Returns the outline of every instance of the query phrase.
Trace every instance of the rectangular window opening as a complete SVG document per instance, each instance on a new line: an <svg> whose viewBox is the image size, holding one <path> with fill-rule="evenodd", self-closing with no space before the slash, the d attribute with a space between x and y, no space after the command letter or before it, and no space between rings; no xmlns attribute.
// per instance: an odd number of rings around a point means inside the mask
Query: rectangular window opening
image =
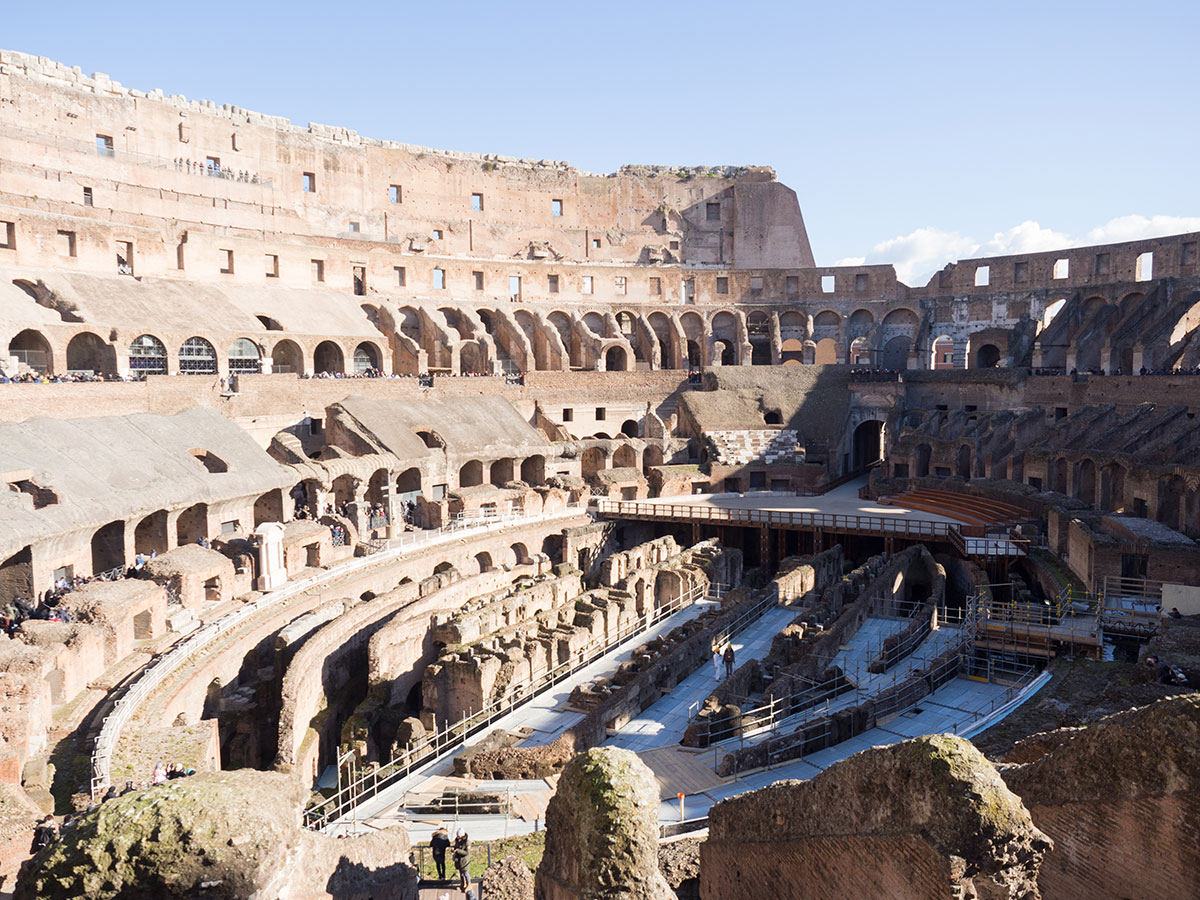
<svg viewBox="0 0 1200 900"><path fill-rule="evenodd" d="M855 286L854 288L856 292L866 292L869 287L869 274L859 273L855 275Z"/></svg>
<svg viewBox="0 0 1200 900"><path fill-rule="evenodd" d="M113 157L115 154L113 138L107 135L97 134L95 138L96 147L98 155L104 157Z"/></svg>
<svg viewBox="0 0 1200 900"><path fill-rule="evenodd" d="M721 219L721 204L718 202L708 202L706 205L706 221L711 222L719 222Z"/></svg>
<svg viewBox="0 0 1200 900"><path fill-rule="evenodd" d="M353 293L358 296L365 296L367 283L366 280L366 265L357 265L352 267L353 275Z"/></svg>
<svg viewBox="0 0 1200 900"><path fill-rule="evenodd" d="M1025 261L1014 262L1013 278L1014 284L1022 284L1029 282L1029 263Z"/></svg>
<svg viewBox="0 0 1200 900"><path fill-rule="evenodd" d="M1101 253L1096 255L1095 260L1095 266L1094 275L1108 275L1110 272L1110 257L1108 253Z"/></svg>
<svg viewBox="0 0 1200 900"><path fill-rule="evenodd" d="M835 289L835 276L831 275L826 275L821 277L821 288L823 293L833 293Z"/></svg>
<svg viewBox="0 0 1200 900"><path fill-rule="evenodd" d="M303 191L307 193L316 193L316 178L315 173L305 172L302 175L302 179Z"/></svg>
<svg viewBox="0 0 1200 900"><path fill-rule="evenodd" d="M601 240L598 238L592 238L591 245L592 249L601 249Z"/></svg>
<svg viewBox="0 0 1200 900"><path fill-rule="evenodd" d="M521 277L517 275L510 275L509 280L509 285L510 301L517 302L521 300Z"/></svg>
<svg viewBox="0 0 1200 900"><path fill-rule="evenodd" d="M548 289L549 293L559 293L559 275L555 274L548 275Z"/></svg>
<svg viewBox="0 0 1200 900"><path fill-rule="evenodd" d="M443 240L443 229L434 229L432 232L432 240Z"/></svg>
<svg viewBox="0 0 1200 900"><path fill-rule="evenodd" d="M606 421L606 408L598 407L595 411L595 417L596 421Z"/></svg>
<svg viewBox="0 0 1200 900"><path fill-rule="evenodd" d="M719 277L716 278L716 293L719 295L723 295L728 294L728 284L729 280L728 277Z"/></svg>
<svg viewBox="0 0 1200 900"><path fill-rule="evenodd" d="M564 423L573 422L573 408L564 408L562 412L562 420Z"/></svg>
<svg viewBox="0 0 1200 900"><path fill-rule="evenodd" d="M484 273L481 271L472 271L474 290L481 291L484 289Z"/></svg>
<svg viewBox="0 0 1200 900"><path fill-rule="evenodd" d="M625 276L616 276L614 282L615 292L617 296L626 296L627 292L627 280Z"/></svg>
<svg viewBox="0 0 1200 900"><path fill-rule="evenodd" d="M563 214L563 201L560 199L552 199L551 203L552 217L561 217Z"/></svg>
<svg viewBox="0 0 1200 900"><path fill-rule="evenodd" d="M445 290L445 270L440 268L434 268L432 275L432 280L433 288L437 290Z"/></svg>
<svg viewBox="0 0 1200 900"><path fill-rule="evenodd" d="M661 296L662 292L662 282L661 277L653 276L649 279L650 296Z"/></svg>
<svg viewBox="0 0 1200 900"><path fill-rule="evenodd" d="M222 249L219 251L222 255L222 264L220 270L221 274L233 274L234 270L234 251L229 249Z"/></svg>
<svg viewBox="0 0 1200 900"><path fill-rule="evenodd" d="M762 276L752 276L750 279L750 290L751 296L762 296L764 285L764 280Z"/></svg>
<svg viewBox="0 0 1200 900"><path fill-rule="evenodd" d="M990 283L990 266L978 266L975 271L975 275L974 282L975 286L988 286Z"/></svg>
<svg viewBox="0 0 1200 900"><path fill-rule="evenodd" d="M1069 259L1063 258L1055 261L1053 269L1053 278L1059 280L1069 278Z"/></svg>
<svg viewBox="0 0 1200 900"><path fill-rule="evenodd" d="M786 293L791 296L799 295L799 276L794 275L786 276Z"/></svg>
<svg viewBox="0 0 1200 900"><path fill-rule="evenodd" d="M593 294L593 276L582 276L582 294Z"/></svg>
<svg viewBox="0 0 1200 900"><path fill-rule="evenodd" d="M324 269L324 260L318 259L311 260L312 268L312 277L314 282L324 282L325 278Z"/></svg>
<svg viewBox="0 0 1200 900"><path fill-rule="evenodd" d="M1135 281L1141 282L1145 281L1149 281L1153 279L1153 252L1146 252L1141 254L1136 258L1135 269Z"/></svg>
<svg viewBox="0 0 1200 900"><path fill-rule="evenodd" d="M83 187L83 202L85 206L90 207L94 206L93 189L90 187Z"/></svg>
<svg viewBox="0 0 1200 900"><path fill-rule="evenodd" d="M351 221L349 224L349 229L351 233L360 233L361 226L359 222L355 221Z"/></svg>
<svg viewBox="0 0 1200 900"><path fill-rule="evenodd" d="M393 184L389 186L389 202L397 204L402 202L402 186Z"/></svg>
<svg viewBox="0 0 1200 900"><path fill-rule="evenodd" d="M117 241L117 270L119 274L132 276L134 272L133 243Z"/></svg>
<svg viewBox="0 0 1200 900"><path fill-rule="evenodd" d="M59 254L68 257L76 257L76 235L74 231L58 230L59 246Z"/></svg>
<svg viewBox="0 0 1200 900"><path fill-rule="evenodd" d="M483 195L480 193L471 193L471 207L473 211L483 211Z"/></svg>
<svg viewBox="0 0 1200 900"><path fill-rule="evenodd" d="M394 267L397 278L397 286L402 287L406 287L406 267L400 266Z"/></svg>
<svg viewBox="0 0 1200 900"><path fill-rule="evenodd" d="M275 278L279 277L279 257L275 254L265 254L265 275L269 278Z"/></svg>

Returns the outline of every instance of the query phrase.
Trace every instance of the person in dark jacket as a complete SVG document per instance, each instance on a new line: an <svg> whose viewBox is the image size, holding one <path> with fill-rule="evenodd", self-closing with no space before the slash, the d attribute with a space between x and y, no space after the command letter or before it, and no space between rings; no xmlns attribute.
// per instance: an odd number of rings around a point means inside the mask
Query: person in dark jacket
<svg viewBox="0 0 1200 900"><path fill-rule="evenodd" d="M465 893L469 887L469 869L470 859L469 840L466 832L460 828L453 844L453 860L460 877L460 890Z"/></svg>
<svg viewBox="0 0 1200 900"><path fill-rule="evenodd" d="M439 882L446 880L446 852L452 843L448 833L444 826L440 826L431 837L431 848Z"/></svg>
<svg viewBox="0 0 1200 900"><path fill-rule="evenodd" d="M735 666L735 653L732 644L728 644L724 653L724 660L726 672L726 679L731 678L734 672Z"/></svg>

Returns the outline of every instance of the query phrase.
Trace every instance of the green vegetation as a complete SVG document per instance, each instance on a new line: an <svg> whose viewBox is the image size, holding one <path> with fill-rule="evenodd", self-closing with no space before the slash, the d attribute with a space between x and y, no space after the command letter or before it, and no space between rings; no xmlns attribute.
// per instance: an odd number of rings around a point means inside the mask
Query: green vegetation
<svg viewBox="0 0 1200 900"><path fill-rule="evenodd" d="M492 861L497 862L508 856L515 855L521 858L532 871L536 871L543 855L545 844L545 831L540 831L529 834L490 841L472 841L470 873L473 878L480 877L488 866L489 846ZM415 846L414 854L421 877L426 878L433 878L436 872L428 842ZM451 874L453 867L451 856L447 853L447 875ZM447 826L453 836L454 828Z"/></svg>

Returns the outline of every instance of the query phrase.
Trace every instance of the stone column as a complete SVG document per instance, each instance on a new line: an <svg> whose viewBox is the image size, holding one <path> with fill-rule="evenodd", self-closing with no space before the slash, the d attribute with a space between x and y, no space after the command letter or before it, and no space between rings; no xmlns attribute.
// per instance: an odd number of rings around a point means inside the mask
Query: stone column
<svg viewBox="0 0 1200 900"><path fill-rule="evenodd" d="M255 542L259 555L259 574L256 584L256 589L264 592L276 589L287 581L287 573L284 559L283 544L284 526L279 523L263 523L254 532Z"/></svg>

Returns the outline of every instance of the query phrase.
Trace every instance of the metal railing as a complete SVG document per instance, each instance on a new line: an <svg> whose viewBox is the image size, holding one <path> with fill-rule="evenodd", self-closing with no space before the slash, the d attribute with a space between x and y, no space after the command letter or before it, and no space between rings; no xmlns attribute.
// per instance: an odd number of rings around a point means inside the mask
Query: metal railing
<svg viewBox="0 0 1200 900"><path fill-rule="evenodd" d="M855 515L752 509L721 508L694 504L649 503L633 501L598 500L597 506L598 513L637 518L715 522L725 524L828 529L834 531L849 531L917 537L948 539L955 526L942 522Z"/></svg>
<svg viewBox="0 0 1200 900"><path fill-rule="evenodd" d="M312 829L321 830L352 813L359 804L412 773L416 769L440 758L462 746L467 739L558 683L687 606L710 595L719 600L723 586L715 583L705 583L695 586L642 618L621 629L605 641L592 643L573 654L570 659L546 671L529 683L518 686L512 693L494 701L478 711L464 714L457 722L442 725L432 736L416 746L410 745L386 763L369 768L361 775L338 789L334 795L315 804L305 811L305 824Z"/></svg>
<svg viewBox="0 0 1200 900"><path fill-rule="evenodd" d="M123 729L142 702L171 675L220 636L262 611L331 581L399 557L412 548L433 543L451 533L457 534L469 528L477 528L482 531L505 525L548 520L581 513L581 507L569 507L558 513L531 515L502 522L482 521L458 527L450 527L413 534L413 540L390 543L385 555L375 554L347 561L332 568L280 588L199 629L142 670L126 692L116 700L111 711L104 719L92 752L92 796L111 784L111 761Z"/></svg>
<svg viewBox="0 0 1200 900"><path fill-rule="evenodd" d="M890 684L879 677L904 659L910 659L915 649L929 639L931 633L926 631L916 640L911 639L905 653L894 657L883 672L871 672L870 667L875 658L885 653L886 638L877 639L878 652L871 653L872 642L866 642L864 657L870 662L856 664L853 671L845 670L842 675L811 686L801 691L779 696L772 695L770 702L739 712L737 719L743 746L746 737L775 732L784 722L799 727L816 718L829 715L833 711L831 705L836 698L853 693L853 701L841 705L854 706L902 683L900 674L893 674ZM974 641L974 624L973 605L968 604L967 611L956 626L960 631L955 641L913 661L903 677L906 681L914 671L924 669L949 652L965 653ZM840 650L833 654L809 655L806 659L815 661L818 671L829 668L841 654ZM712 720L712 729L724 728L731 732L711 743L731 737L734 727L727 719ZM689 720L693 720L700 705L694 703L689 709ZM869 690L863 690L864 681L869 683ZM782 676L795 680L796 676Z"/></svg>

